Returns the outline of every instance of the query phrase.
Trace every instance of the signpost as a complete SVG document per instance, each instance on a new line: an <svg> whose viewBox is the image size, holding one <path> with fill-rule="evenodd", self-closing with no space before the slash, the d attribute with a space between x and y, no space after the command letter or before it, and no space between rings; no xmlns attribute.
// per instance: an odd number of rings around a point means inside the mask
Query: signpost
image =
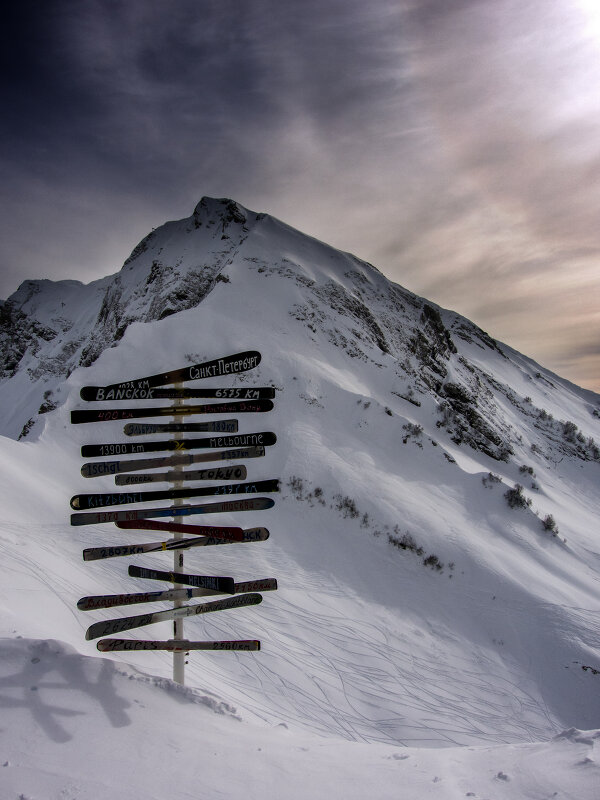
<svg viewBox="0 0 600 800"><path fill-rule="evenodd" d="M173 652L173 680L182 685L184 684L185 662L185 651L176 648ZM184 617L174 617L173 624L173 638L176 643L184 640ZM173 571L182 573L184 566L184 550L177 548L173 554ZM173 489L181 489L183 485L183 470L181 466L176 466L172 480ZM175 415L178 408L184 405L183 399L178 395L174 402L174 410L173 423L177 423L178 419ZM175 542L181 542L184 536L183 532L179 528L174 535ZM182 599L176 598L173 602L174 609L182 608L183 604ZM180 392L184 387L182 381L175 383L175 390ZM183 505L182 497L176 497L174 503L177 507ZM182 584L174 581L174 591L182 588ZM185 423L184 417L180 417L181 423ZM176 442L176 434L174 433L173 438ZM178 521L174 515L173 522Z"/></svg>
<svg viewBox="0 0 600 800"><path fill-rule="evenodd" d="M157 650L173 652L173 680L183 685L186 653L196 650L259 651L259 640L191 641L184 638L184 617L257 605L263 600L259 592L277 589L277 581L272 578L236 583L232 577L196 575L184 572L184 551L206 546L260 542L269 539L269 531L263 527L244 529L219 525L197 526L179 521L188 514L214 514L267 509L274 505L273 499L255 496L259 492L278 492L279 480L239 482L248 478L244 463L185 471L184 467L197 463L221 462L264 457L266 448L277 441L274 432L238 433L238 419L188 422L187 416L201 414L265 413L272 409L275 390L271 387L221 387L214 389L185 386L185 382L238 374L254 369L262 361L259 351L245 351L184 368L103 387L83 386L79 395L88 402L171 399L172 406L72 410L71 423L76 424L171 416L173 421L127 423L123 433L135 441L82 446L82 457L110 457L172 450L177 454L152 458L88 462L82 466L82 476L89 478L114 474L117 487L165 481L170 489L144 492L136 490L76 495L70 500L73 509L97 509L89 513L71 514L72 526L114 522L119 529L165 532L172 537L163 541L84 548L83 559L88 561L173 550L173 570L169 572L130 565L129 576L172 582L172 590L83 597L77 604L81 611L160 601L172 602L171 609L96 622L87 629L87 640L168 620L173 620L173 638L166 641L151 640L101 639L96 646L101 652ZM170 498L174 504L166 508L103 510L106 506L123 506ZM194 605L185 605L187 600L222 593L230 597ZM195 505L186 503L191 497L218 495L220 501ZM164 441L139 441L142 436L172 432L174 438ZM185 404L189 398L215 398L221 402L202 405ZM179 437L184 432L206 432L207 437L188 439ZM231 481L206 487L189 484L198 481ZM187 455L186 451L196 449L213 451ZM168 472L145 472L166 466ZM236 499L222 498L236 494Z"/></svg>

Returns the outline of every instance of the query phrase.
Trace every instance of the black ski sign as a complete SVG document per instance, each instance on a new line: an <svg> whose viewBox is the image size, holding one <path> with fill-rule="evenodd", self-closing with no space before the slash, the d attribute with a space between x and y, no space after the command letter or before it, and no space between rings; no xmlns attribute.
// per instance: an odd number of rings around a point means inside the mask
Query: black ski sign
<svg viewBox="0 0 600 800"><path fill-rule="evenodd" d="M81 597L77 604L78 609L84 611L115 607L152 602L188 600L196 597L219 594L220 592L213 590L195 587L136 593L90 596ZM273 578L267 578L241 582L236 582L234 586L235 593L258 592L278 590L277 580Z"/></svg>
<svg viewBox="0 0 600 800"><path fill-rule="evenodd" d="M237 433L238 429L238 421L234 419L195 423L190 422L172 423L129 423L124 426L124 434L128 436L136 436L160 433L195 432L206 432Z"/></svg>
<svg viewBox="0 0 600 800"><path fill-rule="evenodd" d="M113 421L162 416L187 416L197 414L222 414L261 413L270 411L274 408L272 400L262 399L249 401L229 402L211 404L147 407L101 410L93 409L71 410L71 424Z"/></svg>
<svg viewBox="0 0 600 800"><path fill-rule="evenodd" d="M86 639L91 640L99 637L132 629L163 621L187 617L217 611L225 610L259 604L263 597L259 594L247 594L191 606L183 606L158 612L97 622L90 626L86 632Z"/></svg>
<svg viewBox="0 0 600 800"><path fill-rule="evenodd" d="M264 527L245 530L241 539L231 539L212 537L198 537L186 539L172 539L167 541L138 544L122 545L87 548L83 550L83 560L88 561L104 559L115 557L133 555L150 552L188 549L200 546L207 546L227 544L260 542L269 539L269 531Z"/></svg>
<svg viewBox="0 0 600 800"><path fill-rule="evenodd" d="M160 482L193 481L224 480L244 480L247 476L247 471L245 465L232 465L234 466L188 471L173 471L169 472L115 475L115 484L119 486L127 486Z"/></svg>
<svg viewBox="0 0 600 800"><path fill-rule="evenodd" d="M88 596L84 596L77 601L77 608L82 611L86 611L152 602L189 600L198 597L213 596L220 593L211 590L194 587L136 593Z"/></svg>
<svg viewBox="0 0 600 800"><path fill-rule="evenodd" d="M187 466L197 463L264 457L265 453L264 447L258 446L208 453L171 455L148 459L142 459L96 462L90 462L83 465L80 473L87 478L131 472L139 470L153 469L163 467L172 467ZM103 447L121 448L121 445L115 444L113 445L104 445Z"/></svg>
<svg viewBox="0 0 600 800"><path fill-rule="evenodd" d="M153 508L136 510L110 511L71 514L70 519L71 526L93 525L111 522L132 521L150 518L174 517L198 514L229 513L248 511L264 510L272 508L275 504L274 500L264 497L250 498L197 505L174 506L163 508Z"/></svg>
<svg viewBox="0 0 600 800"><path fill-rule="evenodd" d="M120 390L132 390L137 389L141 390L181 382L232 375L246 372L255 368L260 364L261 354L257 351L244 351L238 353L163 373L101 387L82 387L86 390L110 392Z"/></svg>
<svg viewBox="0 0 600 800"><path fill-rule="evenodd" d="M240 527L206 526L147 519L141 519L133 521L115 521L116 527L127 530L152 530L161 532L176 533L182 533L188 535L206 536L230 539L237 541L242 541L243 531Z"/></svg>
<svg viewBox="0 0 600 800"><path fill-rule="evenodd" d="M147 650L154 651L163 650L171 652L188 652L194 650L227 651L260 651L260 640L232 640L210 641L166 640L137 640L115 639L102 639L97 644L97 649L102 652L125 651L140 651Z"/></svg>
<svg viewBox="0 0 600 800"><path fill-rule="evenodd" d="M238 483L204 487L187 487L180 489L173 489L150 491L140 491L88 494L79 494L72 497L70 503L72 509L90 509L118 505L124 505L162 500L171 500L179 498L189 498L219 495L244 494L257 494L261 492L279 492L279 479L273 479L254 482Z"/></svg>
<svg viewBox="0 0 600 800"><path fill-rule="evenodd" d="M146 567L140 567L130 564L129 567L129 575L133 578L147 578L154 581L168 581L171 583L177 583L187 586L197 586L202 589L214 589L218 591L222 591L227 594L235 594L235 581L231 578L211 578L205 575L189 575L183 572L167 572L166 570L154 569L150 569ZM227 581L227 586L223 585L212 585L208 582L211 581Z"/></svg>
<svg viewBox="0 0 600 800"><path fill-rule="evenodd" d="M260 432L256 433L217 436L198 438L143 442L132 442L82 445L81 454L83 458L92 457L123 455L165 451L186 451L196 449L210 449L248 447L262 447L274 445L278 439L273 432Z"/></svg>
<svg viewBox="0 0 600 800"><path fill-rule="evenodd" d="M149 434L164 433L191 432L206 432L237 433L238 429L238 421L234 419L205 422L155 423L129 423L125 425L123 430L125 435L130 436L151 435Z"/></svg>
<svg viewBox="0 0 600 800"><path fill-rule="evenodd" d="M192 575L174 572L162 571L130 565L128 572L131 577L138 577L151 579L168 581L172 583L188 585L227 594L235 594L235 580L231 577L219 577L200 575Z"/></svg>
<svg viewBox="0 0 600 800"><path fill-rule="evenodd" d="M271 399L275 398L275 389L271 387L189 388L179 388L127 387L123 388L86 386L81 388L80 393L81 399L90 402L129 400L141 400L188 398L236 399L246 400Z"/></svg>

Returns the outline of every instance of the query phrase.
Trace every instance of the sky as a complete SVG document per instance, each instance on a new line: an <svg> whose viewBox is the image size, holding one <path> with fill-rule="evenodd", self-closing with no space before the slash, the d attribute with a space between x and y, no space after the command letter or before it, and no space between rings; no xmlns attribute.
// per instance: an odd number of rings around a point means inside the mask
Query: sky
<svg viewBox="0 0 600 800"><path fill-rule="evenodd" d="M3 11L1 150L0 298L6 299L24 279L75 279L87 282L117 271L140 239L167 220L189 216L202 196L231 197L250 209L269 213L309 234L373 263L395 282L471 319L492 335L580 385L600 391L600 7L596 0L329 0L171 0L50 0L21 0Z"/></svg>

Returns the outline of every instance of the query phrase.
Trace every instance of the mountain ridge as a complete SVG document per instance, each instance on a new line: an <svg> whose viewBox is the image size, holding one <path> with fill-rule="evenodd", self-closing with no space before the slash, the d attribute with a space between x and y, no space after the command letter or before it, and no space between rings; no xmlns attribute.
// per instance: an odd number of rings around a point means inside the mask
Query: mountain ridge
<svg viewBox="0 0 600 800"><path fill-rule="evenodd" d="M240 263L266 277L275 274L289 277L307 290L289 312L315 334L316 329L357 358L364 358L361 339L398 358L405 354L414 358L412 368L405 357L407 372L450 406L453 413L465 411L467 374L458 377L464 393L446 385L448 355L456 350L455 339L477 343L505 355L508 350L460 315L443 309L389 281L374 266L305 235L268 215L252 212L230 199L202 198L189 218L170 222L151 232L135 247L119 272L86 285L73 281L26 281L0 308L0 375L0 404L6 406L19 393L30 400L4 422L2 433L15 437L32 435L39 415L65 402L58 383L76 368L90 366L107 347L115 346L133 322L153 322L200 305L219 283L229 283L228 267ZM473 407L458 426L468 431L495 457L506 457L497 433L490 429ZM332 324L325 326L322 307L350 317L350 335ZM412 324L412 336L402 336L401 330L407 311L420 311L419 325ZM535 374L550 376L546 380L562 380L539 367ZM11 393L5 385L12 382L20 385ZM277 260L263 254L277 253ZM592 404L597 396L586 394ZM30 412L24 419L24 407Z"/></svg>

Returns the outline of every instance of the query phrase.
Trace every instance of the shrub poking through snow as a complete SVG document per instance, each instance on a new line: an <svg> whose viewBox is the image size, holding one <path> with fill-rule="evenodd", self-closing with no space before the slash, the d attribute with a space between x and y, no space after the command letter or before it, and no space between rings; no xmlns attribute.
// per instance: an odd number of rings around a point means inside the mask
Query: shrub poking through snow
<svg viewBox="0 0 600 800"><path fill-rule="evenodd" d="M517 483L512 489L508 489L505 493L504 496L510 508L526 508L530 506L532 501L523 494L523 486Z"/></svg>
<svg viewBox="0 0 600 800"><path fill-rule="evenodd" d="M533 468L533 467L527 465L523 465L519 468L519 472L523 474L523 473L527 473L533 477L535 477L535 472Z"/></svg>
<svg viewBox="0 0 600 800"><path fill-rule="evenodd" d="M335 507L346 518L355 518L359 516L360 512L359 512L353 499L347 496L343 496L339 494L334 495Z"/></svg>
<svg viewBox="0 0 600 800"><path fill-rule="evenodd" d="M407 532L405 534L399 535L388 534L388 542L398 549L407 550L413 552L420 556L423 555L424 551L422 547L418 546L411 534Z"/></svg>
<svg viewBox="0 0 600 800"><path fill-rule="evenodd" d="M432 554L423 559L423 564L430 567L433 569L440 571L443 569L443 565L439 559L437 555Z"/></svg>
<svg viewBox="0 0 600 800"><path fill-rule="evenodd" d="M482 476L482 481L483 485L487 488L492 488L493 484L497 483L501 483L502 481L501 477L494 473L489 472L487 476Z"/></svg>
<svg viewBox="0 0 600 800"><path fill-rule="evenodd" d="M422 425L408 422L402 426L406 433L404 440L405 444L409 436L413 436L415 438L419 438L422 434L423 430Z"/></svg>
<svg viewBox="0 0 600 800"><path fill-rule="evenodd" d="M547 514L542 521L542 524L545 531L550 532L554 535L558 535L558 529L557 524L555 520L551 514Z"/></svg>

